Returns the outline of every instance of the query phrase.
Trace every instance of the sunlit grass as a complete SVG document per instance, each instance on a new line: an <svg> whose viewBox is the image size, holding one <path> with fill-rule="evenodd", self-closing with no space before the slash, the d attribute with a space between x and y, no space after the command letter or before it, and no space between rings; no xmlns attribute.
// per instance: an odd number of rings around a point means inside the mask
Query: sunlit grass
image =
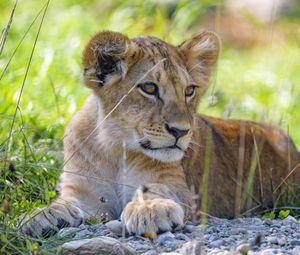
<svg viewBox="0 0 300 255"><path fill-rule="evenodd" d="M81 79L82 71L81 56L84 45L95 32L105 30L114 30L123 32L131 37L141 35L153 35L178 45L190 35L202 31L204 27L197 20L204 11L204 5L215 1L203 1L203 6L199 5L198 1L180 1L180 4L158 4L154 1L67 1L51 1L37 44L17 113L7 154L10 163L6 163L6 168L0 167L1 176L5 173L6 179L0 178L0 227L2 252L20 253L28 249L33 251L38 250L36 242L30 243L15 233L13 226L18 215L43 204L49 204L56 194L55 189L62 163L62 140L64 129L68 121L82 105L89 92L83 85ZM290 133L299 149L300 145L300 88L300 69L299 32L286 20L283 24L290 32L284 41L271 41L263 45L257 45L251 48L238 49L228 45L224 45L212 85L203 98L198 112L218 117L229 116L233 118L255 120L279 125ZM40 15L23 41L0 82L0 166L5 166L2 160L5 155L6 140L9 133L16 105L41 17ZM0 58L0 75L14 50L30 25L47 1L19 1L3 52ZM0 1L1 14L0 27L5 28L13 6L13 1ZM267 33L269 28L262 27Z"/></svg>

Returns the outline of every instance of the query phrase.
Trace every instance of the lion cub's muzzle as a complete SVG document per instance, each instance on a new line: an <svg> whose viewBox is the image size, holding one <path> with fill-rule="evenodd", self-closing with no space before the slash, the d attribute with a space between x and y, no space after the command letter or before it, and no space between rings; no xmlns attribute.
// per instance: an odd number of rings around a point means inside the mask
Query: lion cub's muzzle
<svg viewBox="0 0 300 255"><path fill-rule="evenodd" d="M150 150L172 149L178 149L184 151L185 151L187 146L189 142L189 136L188 136L190 129L190 127L184 127L176 125L177 126L166 123L161 129L161 133L165 133L164 134L160 136L159 135L160 139L157 139L157 137L149 136L149 132L144 138L140 143L140 144L143 149Z"/></svg>
<svg viewBox="0 0 300 255"><path fill-rule="evenodd" d="M168 132L170 134L174 136L176 140L176 141L181 137L186 135L187 133L188 135L189 129L182 129L172 126L168 125L170 124L165 124L165 128Z"/></svg>
<svg viewBox="0 0 300 255"><path fill-rule="evenodd" d="M190 127L181 128L183 127L178 125L175 126L168 124L163 125L156 127L155 131L147 128L143 129L144 136L139 142L141 147L146 155L152 158L162 161L168 162L173 161L177 161L181 160L184 156L185 152L189 145L191 137Z"/></svg>

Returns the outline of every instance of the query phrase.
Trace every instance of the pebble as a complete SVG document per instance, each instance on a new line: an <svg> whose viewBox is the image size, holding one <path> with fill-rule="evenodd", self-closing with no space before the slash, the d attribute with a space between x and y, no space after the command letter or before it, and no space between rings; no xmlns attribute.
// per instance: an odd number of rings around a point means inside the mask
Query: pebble
<svg viewBox="0 0 300 255"><path fill-rule="evenodd" d="M193 229L195 229L193 225L185 225L184 230L185 231L191 233L195 230Z"/></svg>
<svg viewBox="0 0 300 255"><path fill-rule="evenodd" d="M77 240L73 241L64 243L61 248L61 252L63 255L76 254L83 254L90 255L94 254L109 255L136 255L135 251L130 248L126 245L115 239L107 237L94 237L96 238Z"/></svg>
<svg viewBox="0 0 300 255"><path fill-rule="evenodd" d="M296 246L298 247L296 247L293 249L291 254L294 255L299 255L300 253L300 247Z"/></svg>
<svg viewBox="0 0 300 255"><path fill-rule="evenodd" d="M269 237L268 236L267 240L269 243L274 244L278 244L278 238L273 236Z"/></svg>
<svg viewBox="0 0 300 255"><path fill-rule="evenodd" d="M274 228L279 228L283 225L280 225L283 223L279 224L277 221L277 223L275 223L271 226Z"/></svg>
<svg viewBox="0 0 300 255"><path fill-rule="evenodd" d="M142 254L143 255L158 255L157 251L153 250L149 250L151 251L148 251Z"/></svg>
<svg viewBox="0 0 300 255"><path fill-rule="evenodd" d="M297 239L300 239L300 232L298 233L293 233L293 237Z"/></svg>
<svg viewBox="0 0 300 255"><path fill-rule="evenodd" d="M244 228L232 228L231 231L232 236L233 235L242 234L246 234L248 231Z"/></svg>
<svg viewBox="0 0 300 255"><path fill-rule="evenodd" d="M160 244L158 245L165 247L167 251L171 251L175 249L177 245L177 242L175 238L175 235L170 232L165 232L165 233L158 235L157 242Z"/></svg>
<svg viewBox="0 0 300 255"><path fill-rule="evenodd" d="M165 232L165 233L158 235L158 238L157 239L160 244L162 244L169 241L173 241L175 237L175 235L170 232Z"/></svg>
<svg viewBox="0 0 300 255"><path fill-rule="evenodd" d="M87 237L91 237L93 234L92 232L87 229L83 229L85 230L82 230L76 233L74 237L76 239L82 239Z"/></svg>
<svg viewBox="0 0 300 255"><path fill-rule="evenodd" d="M244 244L239 245L236 249L236 251L242 254L243 255L247 255L250 249L250 244L246 243Z"/></svg>
<svg viewBox="0 0 300 255"><path fill-rule="evenodd" d="M125 227L123 223L117 220L114 220L107 222L105 225L109 230L117 235L117 236L122 237L123 233L123 229L124 229L124 233L126 234L125 229Z"/></svg>
<svg viewBox="0 0 300 255"><path fill-rule="evenodd" d="M192 241L190 241L182 245L182 246L179 251L180 251L181 254L201 254L201 246L200 242L198 242L194 240Z"/></svg>
<svg viewBox="0 0 300 255"><path fill-rule="evenodd" d="M293 246L300 246L300 240L294 240L296 239L293 240L289 243Z"/></svg>
<svg viewBox="0 0 300 255"><path fill-rule="evenodd" d="M283 246L287 244L286 238L285 237L282 237L278 238L278 244L281 246Z"/></svg>
<svg viewBox="0 0 300 255"><path fill-rule="evenodd" d="M217 239L219 240L212 241L210 244L211 247L217 248L221 246L222 244L223 246L224 241L221 239Z"/></svg>
<svg viewBox="0 0 300 255"><path fill-rule="evenodd" d="M79 228L71 227L67 227L69 228L64 228L60 230L57 234L58 239L67 238L73 238L80 229Z"/></svg>
<svg viewBox="0 0 300 255"><path fill-rule="evenodd" d="M190 239L188 236L182 233L176 233L175 235L176 239L180 240L189 241Z"/></svg>
<svg viewBox="0 0 300 255"><path fill-rule="evenodd" d="M242 218L230 220L213 218L208 220L207 225L193 225L190 221L183 229L172 232L167 232L160 234L154 239L150 239L138 236L126 235L122 238L123 225L120 221L114 220L107 223L90 226L86 225L82 225L76 228L65 228L59 231L55 237L60 244L67 238L74 240L78 239L82 240L91 239L95 237L104 237L111 238L115 244L119 242L135 252L133 254L142 255L155 255L170 254L185 255L189 254L234 255L276 255L280 254L289 255L300 255L300 223L293 217L287 217L285 220L249 218ZM47 246L50 253L55 254L57 250L50 250L58 248L53 246L55 242L49 242L49 244L43 244L43 246Z"/></svg>
<svg viewBox="0 0 300 255"><path fill-rule="evenodd" d="M271 219L265 219L263 222L264 225L271 226L273 223Z"/></svg>
<svg viewBox="0 0 300 255"><path fill-rule="evenodd" d="M286 217L283 221L284 225L286 223L290 223L297 222L298 224L298 222L294 217L289 215L289 216Z"/></svg>
<svg viewBox="0 0 300 255"><path fill-rule="evenodd" d="M148 251L144 253L141 254L143 255L158 255L157 251L153 250L149 250L151 251Z"/></svg>

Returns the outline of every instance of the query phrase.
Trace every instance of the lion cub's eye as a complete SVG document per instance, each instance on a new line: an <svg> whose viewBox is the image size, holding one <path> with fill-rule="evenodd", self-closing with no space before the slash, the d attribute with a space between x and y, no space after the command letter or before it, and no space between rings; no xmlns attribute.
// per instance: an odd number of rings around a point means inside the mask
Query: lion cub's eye
<svg viewBox="0 0 300 255"><path fill-rule="evenodd" d="M190 86L188 86L185 91L185 96L188 97L192 97L194 95L196 86L192 85Z"/></svg>
<svg viewBox="0 0 300 255"><path fill-rule="evenodd" d="M158 90L158 86L154 83L150 82L146 82L146 83L139 84L137 87L143 92L149 95L151 95L158 96L159 92Z"/></svg>

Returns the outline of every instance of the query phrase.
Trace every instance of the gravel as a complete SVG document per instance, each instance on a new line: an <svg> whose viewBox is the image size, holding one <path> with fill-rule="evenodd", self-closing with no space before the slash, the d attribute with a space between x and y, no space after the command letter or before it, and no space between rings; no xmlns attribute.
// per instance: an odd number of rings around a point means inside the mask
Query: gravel
<svg viewBox="0 0 300 255"><path fill-rule="evenodd" d="M89 242L94 245L103 237L108 238L110 244L114 242L119 243L118 247L122 248L126 254L161 255L183 254L188 255L199 254L222 255L271 255L275 254L300 255L300 223L294 218L290 216L283 220L277 220L253 218L241 218L232 220L213 218L208 220L206 225L198 225L194 226L191 222L187 222L186 226L182 229L174 232L167 232L160 234L152 239L139 236L130 236L125 232L124 227L120 221L115 220L107 223L90 226L86 225L82 225L77 228L71 227L60 230L55 237L61 244L65 240L69 240L62 245L65 253L71 252L75 249L72 244L76 244L76 254L85 254L84 252L80 253L77 240L84 243L84 248L92 251L93 249L88 247ZM119 249L116 254L109 250L111 255L121 254Z"/></svg>

